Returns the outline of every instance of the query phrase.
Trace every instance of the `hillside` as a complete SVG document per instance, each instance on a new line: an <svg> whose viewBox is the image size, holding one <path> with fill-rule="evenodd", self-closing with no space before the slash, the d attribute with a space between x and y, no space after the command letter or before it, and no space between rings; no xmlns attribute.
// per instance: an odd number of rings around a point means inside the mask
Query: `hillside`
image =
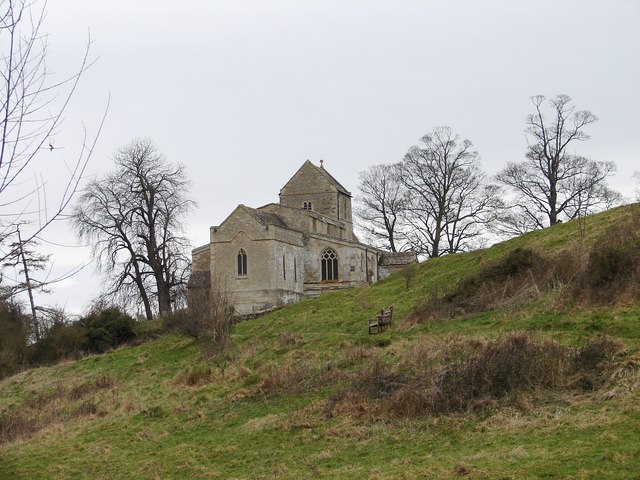
<svg viewBox="0 0 640 480"><path fill-rule="evenodd" d="M195 341L179 335L165 335L140 345L47 368L34 369L0 381L0 478L23 479L46 478L553 478L636 478L640 469L640 312L638 273L640 265L640 206L631 205L529 234L486 249L434 259L363 289L326 294L235 325L229 349L214 359L204 360ZM394 305L394 326L380 335L367 335L367 322L382 306Z"/></svg>

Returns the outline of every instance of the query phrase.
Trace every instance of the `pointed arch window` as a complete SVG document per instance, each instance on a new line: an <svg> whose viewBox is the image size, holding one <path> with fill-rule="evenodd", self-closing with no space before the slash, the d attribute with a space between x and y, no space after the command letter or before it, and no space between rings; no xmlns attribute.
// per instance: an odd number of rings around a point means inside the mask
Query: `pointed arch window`
<svg viewBox="0 0 640 480"><path fill-rule="evenodd" d="M310 201L305 201L303 204L303 209L308 210L312 210L312 202Z"/></svg>
<svg viewBox="0 0 640 480"><path fill-rule="evenodd" d="M237 255L237 272L238 276L246 276L247 274L247 255L244 249L240 249Z"/></svg>
<svg viewBox="0 0 640 480"><path fill-rule="evenodd" d="M328 248L323 251L321 260L322 281L338 281L338 258L336 253L332 248Z"/></svg>

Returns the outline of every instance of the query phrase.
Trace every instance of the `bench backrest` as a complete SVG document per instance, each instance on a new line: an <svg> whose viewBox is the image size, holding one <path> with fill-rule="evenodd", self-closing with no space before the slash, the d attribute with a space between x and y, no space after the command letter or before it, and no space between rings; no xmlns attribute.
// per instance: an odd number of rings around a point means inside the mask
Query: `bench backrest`
<svg viewBox="0 0 640 480"><path fill-rule="evenodd" d="M380 315L377 317L381 320L385 321L389 321L392 319L393 311L393 307L391 306L387 309L383 309L380 311Z"/></svg>

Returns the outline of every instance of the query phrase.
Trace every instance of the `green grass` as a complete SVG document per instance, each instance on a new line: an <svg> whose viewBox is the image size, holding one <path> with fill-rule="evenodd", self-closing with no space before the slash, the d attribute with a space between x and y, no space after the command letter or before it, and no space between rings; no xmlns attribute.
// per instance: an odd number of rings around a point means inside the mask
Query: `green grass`
<svg viewBox="0 0 640 480"><path fill-rule="evenodd" d="M323 407L327 401L376 357L392 366L407 361L413 348L436 348L467 339L495 338L505 333L524 330L570 345L581 345L598 334L622 338L628 348L630 366L640 351L640 304L634 302L602 308L568 304L559 308L548 294L518 307L503 308L452 320L416 324L405 320L429 296L451 291L461 279L517 247L529 247L548 254L571 248L586 248L603 237L611 226L627 221L634 214L633 205L588 218L583 236L575 221L532 233L484 250L435 259L417 266L409 288L399 275L365 288L328 294L287 307L255 320L242 322L235 327L229 352L233 359L224 371L202 359L194 341L178 335L166 335L149 343L46 368L37 368L0 381L0 417L23 411L42 427L33 434L0 446L0 478L297 478L505 478L634 479L640 471L640 398L638 375L625 377L618 388L581 392L573 390L524 397L522 407L506 407L475 414L406 418L388 417L364 404L328 418ZM367 335L367 322L381 306L395 306L395 325L382 335ZM193 367L212 368L211 382L190 387L181 379ZM75 399L68 394L74 387L92 385L106 375L113 383ZM29 403L59 391L57 398L29 410ZM74 414L85 401L97 406L94 414Z"/></svg>

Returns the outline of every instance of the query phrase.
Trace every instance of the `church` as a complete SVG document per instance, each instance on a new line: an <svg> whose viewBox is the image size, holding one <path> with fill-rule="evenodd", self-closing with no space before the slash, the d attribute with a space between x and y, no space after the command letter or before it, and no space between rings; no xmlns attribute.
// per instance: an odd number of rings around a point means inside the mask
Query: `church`
<svg viewBox="0 0 640 480"><path fill-rule="evenodd" d="M190 298L196 294L209 301L211 289L223 284L229 293L236 315L245 316L259 313L309 297L320 295L323 291L359 287L373 282L417 260L415 254L407 252L392 254L360 242L353 231L351 193L324 168L322 159L319 166L307 160L280 191L279 202L253 208L241 204L219 225L210 228L210 242L192 251L192 274L189 284Z"/></svg>

